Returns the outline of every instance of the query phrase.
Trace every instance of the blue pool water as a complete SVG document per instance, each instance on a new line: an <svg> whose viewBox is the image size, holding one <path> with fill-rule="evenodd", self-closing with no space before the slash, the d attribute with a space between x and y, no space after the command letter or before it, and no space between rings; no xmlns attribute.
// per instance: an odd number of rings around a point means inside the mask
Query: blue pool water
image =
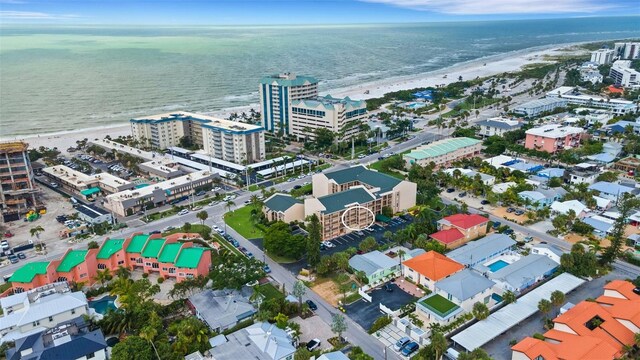
<svg viewBox="0 0 640 360"><path fill-rule="evenodd" d="M492 263L486 266L490 269L491 272L495 272L509 265L508 263L502 260L498 260L498 261Z"/></svg>
<svg viewBox="0 0 640 360"><path fill-rule="evenodd" d="M111 309L116 310L117 308L114 302L115 302L116 296L107 296L95 301L89 301L89 307L93 308L96 312L102 314L102 315L106 314L109 309Z"/></svg>

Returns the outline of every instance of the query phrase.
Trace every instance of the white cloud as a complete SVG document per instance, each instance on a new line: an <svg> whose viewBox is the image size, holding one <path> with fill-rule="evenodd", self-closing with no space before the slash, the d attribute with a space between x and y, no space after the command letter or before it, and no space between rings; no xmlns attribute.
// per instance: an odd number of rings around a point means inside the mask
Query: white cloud
<svg viewBox="0 0 640 360"><path fill-rule="evenodd" d="M0 19L15 20L53 20L64 19L77 18L77 15L69 14L55 14L39 12L23 11L0 11Z"/></svg>
<svg viewBox="0 0 640 360"><path fill-rule="evenodd" d="M558 0L554 1L546 0L434 0L359 0L366 2L379 3L417 10L432 11L449 14L460 15L514 14L541 14L564 13L591 13L614 7L613 5L602 4L602 1L594 0Z"/></svg>

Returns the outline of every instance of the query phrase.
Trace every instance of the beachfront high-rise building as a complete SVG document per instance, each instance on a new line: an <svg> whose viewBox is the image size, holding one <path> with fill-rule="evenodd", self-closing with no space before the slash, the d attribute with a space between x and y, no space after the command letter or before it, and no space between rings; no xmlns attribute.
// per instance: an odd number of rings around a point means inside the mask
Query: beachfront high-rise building
<svg viewBox="0 0 640 360"><path fill-rule="evenodd" d="M616 43L614 48L619 59L636 59L640 58L640 42L626 42L624 43Z"/></svg>
<svg viewBox="0 0 640 360"><path fill-rule="evenodd" d="M631 68L632 62L631 60L616 60L613 64L610 70L609 76L613 81L615 85L619 85L625 87L627 87L640 84L640 72L636 71L635 69Z"/></svg>
<svg viewBox="0 0 640 360"><path fill-rule="evenodd" d="M239 164L243 162L251 163L265 159L264 129L260 126L208 116L186 112L162 114L140 118L130 120L134 139L142 143L157 149L165 149L180 144L180 139L187 136L193 144L201 147L214 158L232 162Z"/></svg>
<svg viewBox="0 0 640 360"><path fill-rule="evenodd" d="M602 48L595 51L591 52L591 62L596 63L599 65L606 65L612 63L616 55L616 51L611 49L606 48Z"/></svg>
<svg viewBox="0 0 640 360"><path fill-rule="evenodd" d="M301 139L315 138L315 131L321 127L336 133L344 132L342 139L347 139L356 134L361 130L359 125L363 124L367 116L367 110L365 101L352 100L348 97L341 99L328 96L309 99L292 100L290 108L289 134Z"/></svg>
<svg viewBox="0 0 640 360"><path fill-rule="evenodd" d="M314 98L318 96L318 80L312 77L306 76L300 76L293 73L284 73L263 77L260 81L259 91L262 114L262 122L264 129L270 132L277 132L282 130L285 135L289 132L289 108L293 100L310 99Z"/></svg>
<svg viewBox="0 0 640 360"><path fill-rule="evenodd" d="M35 182L27 150L28 144L20 141L12 142L0 143L0 206L4 222L18 220L20 216L37 205L37 200L36 195L39 191L35 186Z"/></svg>

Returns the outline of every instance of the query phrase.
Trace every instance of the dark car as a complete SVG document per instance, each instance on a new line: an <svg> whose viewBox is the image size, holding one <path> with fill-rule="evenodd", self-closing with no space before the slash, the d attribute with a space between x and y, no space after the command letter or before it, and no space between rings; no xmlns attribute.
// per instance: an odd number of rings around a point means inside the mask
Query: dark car
<svg viewBox="0 0 640 360"><path fill-rule="evenodd" d="M18 258L23 260L26 259L26 255L23 253L18 253L16 254Z"/></svg>
<svg viewBox="0 0 640 360"><path fill-rule="evenodd" d="M415 342L410 342L402 348L401 352L403 356L408 356L414 352L419 348L419 345Z"/></svg>
<svg viewBox="0 0 640 360"><path fill-rule="evenodd" d="M159 234L162 232L159 230L155 230L153 231L152 231L148 234Z"/></svg>
<svg viewBox="0 0 640 360"><path fill-rule="evenodd" d="M516 210L514 213L515 215L520 216L524 214L525 212L524 210L518 209L520 210Z"/></svg>
<svg viewBox="0 0 640 360"><path fill-rule="evenodd" d="M497 222L494 222L492 226L494 230L495 229L498 229L500 227L501 223L502 222L495 221Z"/></svg>
<svg viewBox="0 0 640 360"><path fill-rule="evenodd" d="M508 208L507 208L506 212L508 213L512 213L516 211L517 210L511 207L510 207Z"/></svg>
<svg viewBox="0 0 640 360"><path fill-rule="evenodd" d="M481 203L482 205L486 205L490 203L488 200L482 200Z"/></svg>
<svg viewBox="0 0 640 360"><path fill-rule="evenodd" d="M467 192L463 192L459 193L458 197L463 198L461 197L465 197L467 194Z"/></svg>
<svg viewBox="0 0 640 360"><path fill-rule="evenodd" d="M271 269L270 269L269 265L264 265L263 268L264 272L268 274L271 273Z"/></svg>
<svg viewBox="0 0 640 360"><path fill-rule="evenodd" d="M326 250L326 246L324 244L320 244L320 250Z"/></svg>
<svg viewBox="0 0 640 360"><path fill-rule="evenodd" d="M311 300L307 300L306 303L312 311L316 311L318 308L316 304Z"/></svg>
<svg viewBox="0 0 640 360"><path fill-rule="evenodd" d="M12 264L18 263L19 262L18 257L12 254L13 255L9 255L8 258Z"/></svg>
<svg viewBox="0 0 640 360"><path fill-rule="evenodd" d="M299 189L303 186L299 185L296 185L292 188L295 189Z"/></svg>
<svg viewBox="0 0 640 360"><path fill-rule="evenodd" d="M506 229L503 233L504 234L509 235L513 233L514 231L515 230L508 228L510 229Z"/></svg>
<svg viewBox="0 0 640 360"><path fill-rule="evenodd" d="M452 193L456 190L453 188L449 188L445 191L448 193Z"/></svg>
<svg viewBox="0 0 640 360"><path fill-rule="evenodd" d="M236 248L240 246L238 241L234 239L230 240L230 241L235 248L236 246Z"/></svg>
<svg viewBox="0 0 640 360"><path fill-rule="evenodd" d="M307 348L307 350L312 351L319 347L321 342L320 341L320 340L316 338L308 342L306 346Z"/></svg>
<svg viewBox="0 0 640 360"><path fill-rule="evenodd" d="M197 196L201 196L205 195L206 192L204 191L200 191L195 194Z"/></svg>

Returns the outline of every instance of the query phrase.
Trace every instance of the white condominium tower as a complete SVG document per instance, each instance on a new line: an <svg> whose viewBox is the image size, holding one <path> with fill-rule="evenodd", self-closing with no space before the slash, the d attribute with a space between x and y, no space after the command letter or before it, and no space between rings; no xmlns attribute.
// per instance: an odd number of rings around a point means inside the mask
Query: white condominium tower
<svg viewBox="0 0 640 360"><path fill-rule="evenodd" d="M284 73L282 74L267 76L261 79L259 88L262 113L262 122L264 129L270 132L278 132L281 128L284 134L288 134L289 130L289 125L290 105L293 100L308 99L318 97L318 80L312 77L306 76L298 76L292 73Z"/></svg>
<svg viewBox="0 0 640 360"><path fill-rule="evenodd" d="M313 139L315 136L315 131L320 128L324 128L333 132L341 134L341 139L347 139L360 131L360 126L365 120L367 116L366 102L361 100L352 100L348 97L341 99L328 96L309 99L293 100L290 107L289 134L294 136L299 139Z"/></svg>
<svg viewBox="0 0 640 360"><path fill-rule="evenodd" d="M260 126L239 122L226 120L209 116L185 112L179 112L149 116L130 120L134 139L156 149L165 149L179 144L182 137L189 137L193 143L203 148L205 152L214 158L232 162L239 164L243 162L249 163L264 160L265 154L264 129Z"/></svg>

